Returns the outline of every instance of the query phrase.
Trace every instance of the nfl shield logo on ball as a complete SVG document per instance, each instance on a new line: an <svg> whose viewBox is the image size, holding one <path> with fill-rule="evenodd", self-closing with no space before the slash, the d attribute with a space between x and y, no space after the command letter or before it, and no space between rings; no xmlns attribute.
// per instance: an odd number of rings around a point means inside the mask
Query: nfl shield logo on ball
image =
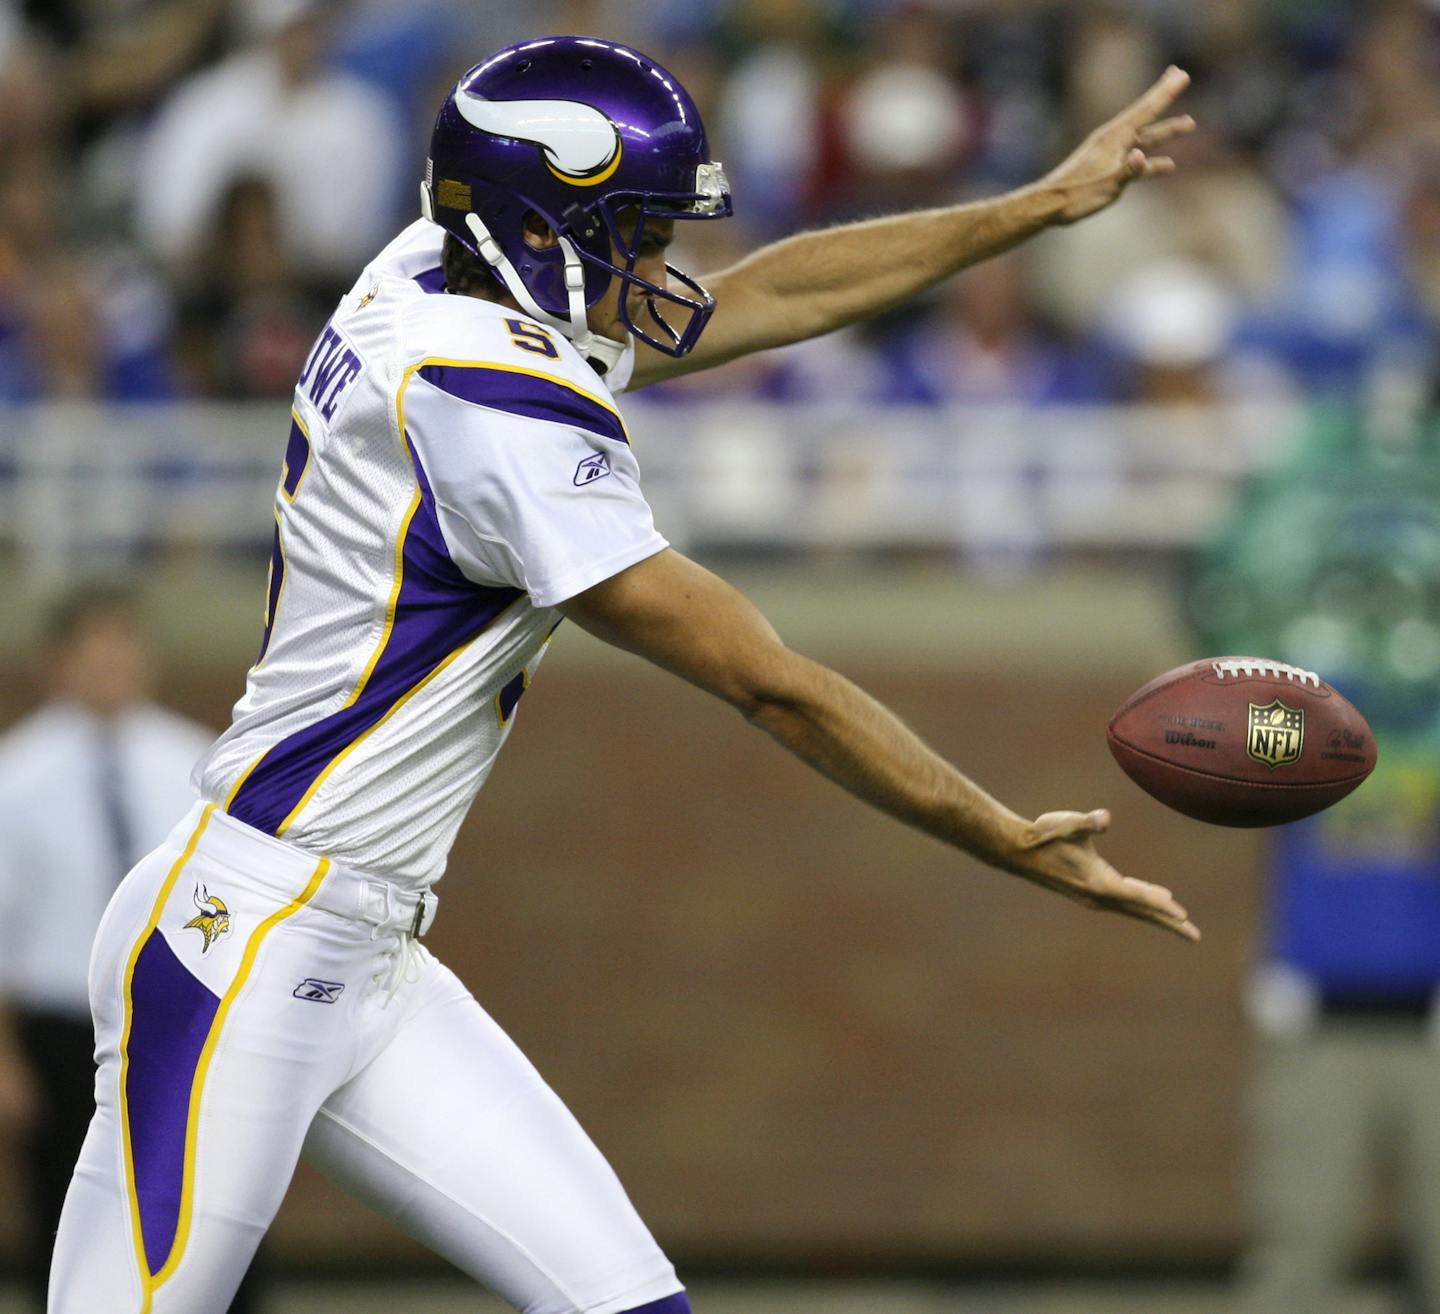
<svg viewBox="0 0 1440 1314"><path fill-rule="evenodd" d="M1264 764L1271 770L1297 761L1301 754L1304 730L1304 710L1289 708L1277 699L1266 705L1249 704L1247 753L1251 758Z"/></svg>

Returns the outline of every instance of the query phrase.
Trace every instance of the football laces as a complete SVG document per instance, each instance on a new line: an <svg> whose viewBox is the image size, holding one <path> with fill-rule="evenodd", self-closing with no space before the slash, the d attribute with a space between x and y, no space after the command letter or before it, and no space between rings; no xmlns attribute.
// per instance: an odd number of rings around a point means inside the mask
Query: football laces
<svg viewBox="0 0 1440 1314"><path fill-rule="evenodd" d="M1243 657L1210 663L1219 679L1223 680L1227 675L1238 679L1242 676L1266 675L1298 682L1303 685L1312 685L1318 689L1322 685L1318 674L1287 664L1259 658Z"/></svg>

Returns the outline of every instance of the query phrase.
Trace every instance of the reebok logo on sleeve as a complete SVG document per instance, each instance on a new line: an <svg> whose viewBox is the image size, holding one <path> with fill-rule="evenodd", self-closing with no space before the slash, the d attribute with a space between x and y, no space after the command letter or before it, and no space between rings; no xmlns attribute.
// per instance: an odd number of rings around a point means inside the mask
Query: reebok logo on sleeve
<svg viewBox="0 0 1440 1314"><path fill-rule="evenodd" d="M611 474L611 470L606 453L599 452L581 461L576 468L573 483L579 488Z"/></svg>

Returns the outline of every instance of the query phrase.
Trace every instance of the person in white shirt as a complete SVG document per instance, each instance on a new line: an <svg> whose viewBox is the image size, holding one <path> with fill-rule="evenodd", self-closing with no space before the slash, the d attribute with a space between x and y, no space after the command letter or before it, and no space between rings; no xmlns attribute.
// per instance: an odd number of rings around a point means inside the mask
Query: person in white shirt
<svg viewBox="0 0 1440 1314"><path fill-rule="evenodd" d="M125 587L92 584L69 592L54 606L45 629L40 667L50 697L0 738L0 1126L23 1142L29 1190L31 1245L26 1267L27 1283L42 1303L51 1246L72 1165L93 1110L93 1033L86 980L91 944L103 910L130 867L159 841L193 800L189 771L212 738L211 731L154 703L152 650L136 600Z"/></svg>
<svg viewBox="0 0 1440 1314"><path fill-rule="evenodd" d="M183 82L160 108L144 137L136 166L136 229L147 248L170 265L184 265L197 257L227 191L240 178L262 179L273 192L286 250L311 279L344 287L357 263L373 251L393 223L403 137L399 117L383 93L360 78L323 62L330 24L341 7L318 0L248 0L233 11L248 24L253 41L233 55Z"/></svg>
<svg viewBox="0 0 1440 1314"><path fill-rule="evenodd" d="M787 648L743 596L669 547L653 522L616 394L627 385L826 331L897 300L1052 223L1084 217L1163 165L1144 154L1188 122L1159 119L1186 81L1175 69L1043 182L1006 199L789 238L721 275L716 297L664 259L676 222L727 216L731 198L692 101L672 76L638 51L592 38L540 38L499 52L461 77L438 115L418 220L370 262L325 327L297 381L279 487L262 645L230 727L196 768L201 800L121 885L98 930L90 983L100 1063L97 1109L65 1203L52 1269L51 1314L219 1314L279 1206L300 1153L525 1314L689 1314L676 1273L581 1126L455 975L420 946L455 832L494 763L554 631L566 618L720 696L791 751L872 805L982 860L1089 906L1137 918L1190 941L1200 935L1169 891L1116 873L1093 845L1110 820L1103 810L1020 817L981 790L850 682Z"/></svg>

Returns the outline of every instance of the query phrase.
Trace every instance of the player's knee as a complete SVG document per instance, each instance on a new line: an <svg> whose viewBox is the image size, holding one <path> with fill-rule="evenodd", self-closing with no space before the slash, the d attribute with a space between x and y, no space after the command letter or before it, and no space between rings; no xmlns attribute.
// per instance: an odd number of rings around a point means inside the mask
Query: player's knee
<svg viewBox="0 0 1440 1314"><path fill-rule="evenodd" d="M692 1314L692 1309L686 1293L681 1292L622 1312L622 1314Z"/></svg>

